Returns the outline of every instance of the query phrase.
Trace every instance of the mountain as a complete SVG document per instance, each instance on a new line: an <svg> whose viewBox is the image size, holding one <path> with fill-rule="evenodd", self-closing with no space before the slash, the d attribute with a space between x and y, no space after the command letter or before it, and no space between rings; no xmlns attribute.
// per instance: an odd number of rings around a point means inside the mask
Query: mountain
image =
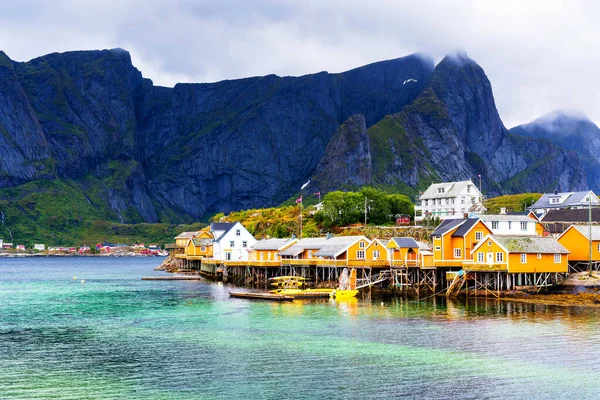
<svg viewBox="0 0 600 400"><path fill-rule="evenodd" d="M413 194L433 181L470 178L481 174L484 188L493 194L521 191L548 191L559 185L567 190L587 186L577 155L547 141L508 133L497 113L490 83L481 67L464 54L450 55L436 66L430 58L419 54L375 63L338 74L324 72L298 77L265 76L202 84L178 84L172 88L155 86L134 67L126 50L115 50L81 51L47 55L27 62L16 62L0 51L0 211L8 215L7 223L23 214L34 221L41 218L39 204L55 204L67 215L62 223L72 226L91 216L124 222L190 222L212 213L279 204L297 193L302 184L312 178L310 190L332 190L369 184Z"/></svg>
<svg viewBox="0 0 600 400"><path fill-rule="evenodd" d="M416 189L424 190L431 182L463 180L481 175L483 187L491 194L495 195L514 192L553 190L556 185L564 185L574 189L586 187L586 181L576 155L546 141L524 137L510 133L504 126L496 109L490 82L481 67L463 53L446 56L435 68L429 81L413 102L398 113L388 115L368 129L369 141L368 151L364 153L371 157L362 163L372 165L371 178L374 184L406 192ZM340 157L340 146L328 146L339 154L325 156L329 159L337 159L338 165L352 163ZM342 187L353 183L341 176L332 174Z"/></svg>
<svg viewBox="0 0 600 400"><path fill-rule="evenodd" d="M575 115L570 115L561 111L556 111L545 115L529 123L517 126L510 130L513 134L541 139L546 139L566 149L574 151L578 154L586 174L590 188L596 192L600 191L600 129L592 122L587 117Z"/></svg>

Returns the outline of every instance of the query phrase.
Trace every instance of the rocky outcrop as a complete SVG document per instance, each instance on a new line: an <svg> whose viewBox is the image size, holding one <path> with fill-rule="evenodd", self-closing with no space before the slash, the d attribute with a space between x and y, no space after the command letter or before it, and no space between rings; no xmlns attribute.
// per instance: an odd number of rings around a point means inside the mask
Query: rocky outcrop
<svg viewBox="0 0 600 400"><path fill-rule="evenodd" d="M359 188L363 186L372 184L372 169L369 137L367 133L365 117L361 114L357 114L349 118L337 129L326 148L325 153L318 165L311 181L320 191L327 192L343 187L350 188Z"/></svg>

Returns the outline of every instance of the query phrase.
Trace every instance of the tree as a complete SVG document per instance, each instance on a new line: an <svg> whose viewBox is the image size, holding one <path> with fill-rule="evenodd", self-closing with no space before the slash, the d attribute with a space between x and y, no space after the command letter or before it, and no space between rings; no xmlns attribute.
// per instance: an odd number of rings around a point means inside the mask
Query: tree
<svg viewBox="0 0 600 400"><path fill-rule="evenodd" d="M367 215L367 221L373 224L384 224L391 221L390 205L386 197L387 197L385 193L372 187L363 187L360 193L363 199L362 201L363 205L363 220L364 218L364 209L365 201L366 199Z"/></svg>
<svg viewBox="0 0 600 400"><path fill-rule="evenodd" d="M414 217L414 205L410 199L410 198L405 195L399 194L391 194L387 196L387 200L390 206L390 211L392 215L403 214L407 214Z"/></svg>

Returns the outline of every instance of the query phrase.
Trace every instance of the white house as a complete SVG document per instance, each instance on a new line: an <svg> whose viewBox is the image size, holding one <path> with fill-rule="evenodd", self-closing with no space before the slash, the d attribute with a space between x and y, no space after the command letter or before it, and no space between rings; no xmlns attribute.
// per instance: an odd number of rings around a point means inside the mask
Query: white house
<svg viewBox="0 0 600 400"><path fill-rule="evenodd" d="M256 239L251 235L241 223L237 222L233 223L211 223L210 229L214 236L213 247L213 258L225 261L247 261L250 259L249 255L252 250L252 246L256 243Z"/></svg>
<svg viewBox="0 0 600 400"><path fill-rule="evenodd" d="M415 206L415 220L420 221L429 216L434 217L438 217L442 220L447 219L454 219L465 218L465 215L478 215L487 211L482 202L483 198L481 193L472 181L467 181L440 183L431 184L427 190L421 194Z"/></svg>
<svg viewBox="0 0 600 400"><path fill-rule="evenodd" d="M537 234L536 228L538 224L538 221L526 215L501 214L497 215L482 215L479 217L492 232L495 235L529 236L533 236Z"/></svg>
<svg viewBox="0 0 600 400"><path fill-rule="evenodd" d="M549 210L564 209L576 209L587 208L591 205L593 207L598 207L600 204L600 200L596 194L592 190L573 192L563 192L545 193L538 201L527 209L537 213L546 214Z"/></svg>
<svg viewBox="0 0 600 400"><path fill-rule="evenodd" d="M40 251L44 251L45 249L45 245L43 244L34 244L33 248L36 250Z"/></svg>

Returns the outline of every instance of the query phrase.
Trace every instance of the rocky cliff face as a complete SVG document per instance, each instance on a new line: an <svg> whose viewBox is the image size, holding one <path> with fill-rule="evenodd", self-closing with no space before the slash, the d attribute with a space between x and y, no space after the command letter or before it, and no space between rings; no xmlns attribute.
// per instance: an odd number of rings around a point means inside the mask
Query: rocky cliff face
<svg viewBox="0 0 600 400"><path fill-rule="evenodd" d="M569 115L563 112L557 111L543 116L529 123L515 127L510 130L513 134L541 139L546 139L553 143L566 149L576 152L581 161L587 177L590 188L596 192L600 191L600 130L595 124L584 117ZM561 190L567 190L563 188L564 181L559 188Z"/></svg>
<svg viewBox="0 0 600 400"><path fill-rule="evenodd" d="M431 59L417 55L376 63L339 74L320 73L298 77L265 76L206 84L179 84L172 88L156 87L133 67L127 51L111 50L53 54L22 63L13 62L2 52L0 61L0 187L12 187L38 179L61 179L78 188L92 207L105 207L107 218L125 222L183 221L200 218L208 213L277 204L297 193L301 184L311 177L325 190L374 184L412 193L432 181L468 178L480 173L485 177L486 185L494 194L510 190L545 190L554 178L577 190L585 181L576 159L555 146L535 139L526 139L534 151L524 152L520 137L507 133L496 111L489 81L480 67L464 55L448 57L435 67Z"/></svg>

